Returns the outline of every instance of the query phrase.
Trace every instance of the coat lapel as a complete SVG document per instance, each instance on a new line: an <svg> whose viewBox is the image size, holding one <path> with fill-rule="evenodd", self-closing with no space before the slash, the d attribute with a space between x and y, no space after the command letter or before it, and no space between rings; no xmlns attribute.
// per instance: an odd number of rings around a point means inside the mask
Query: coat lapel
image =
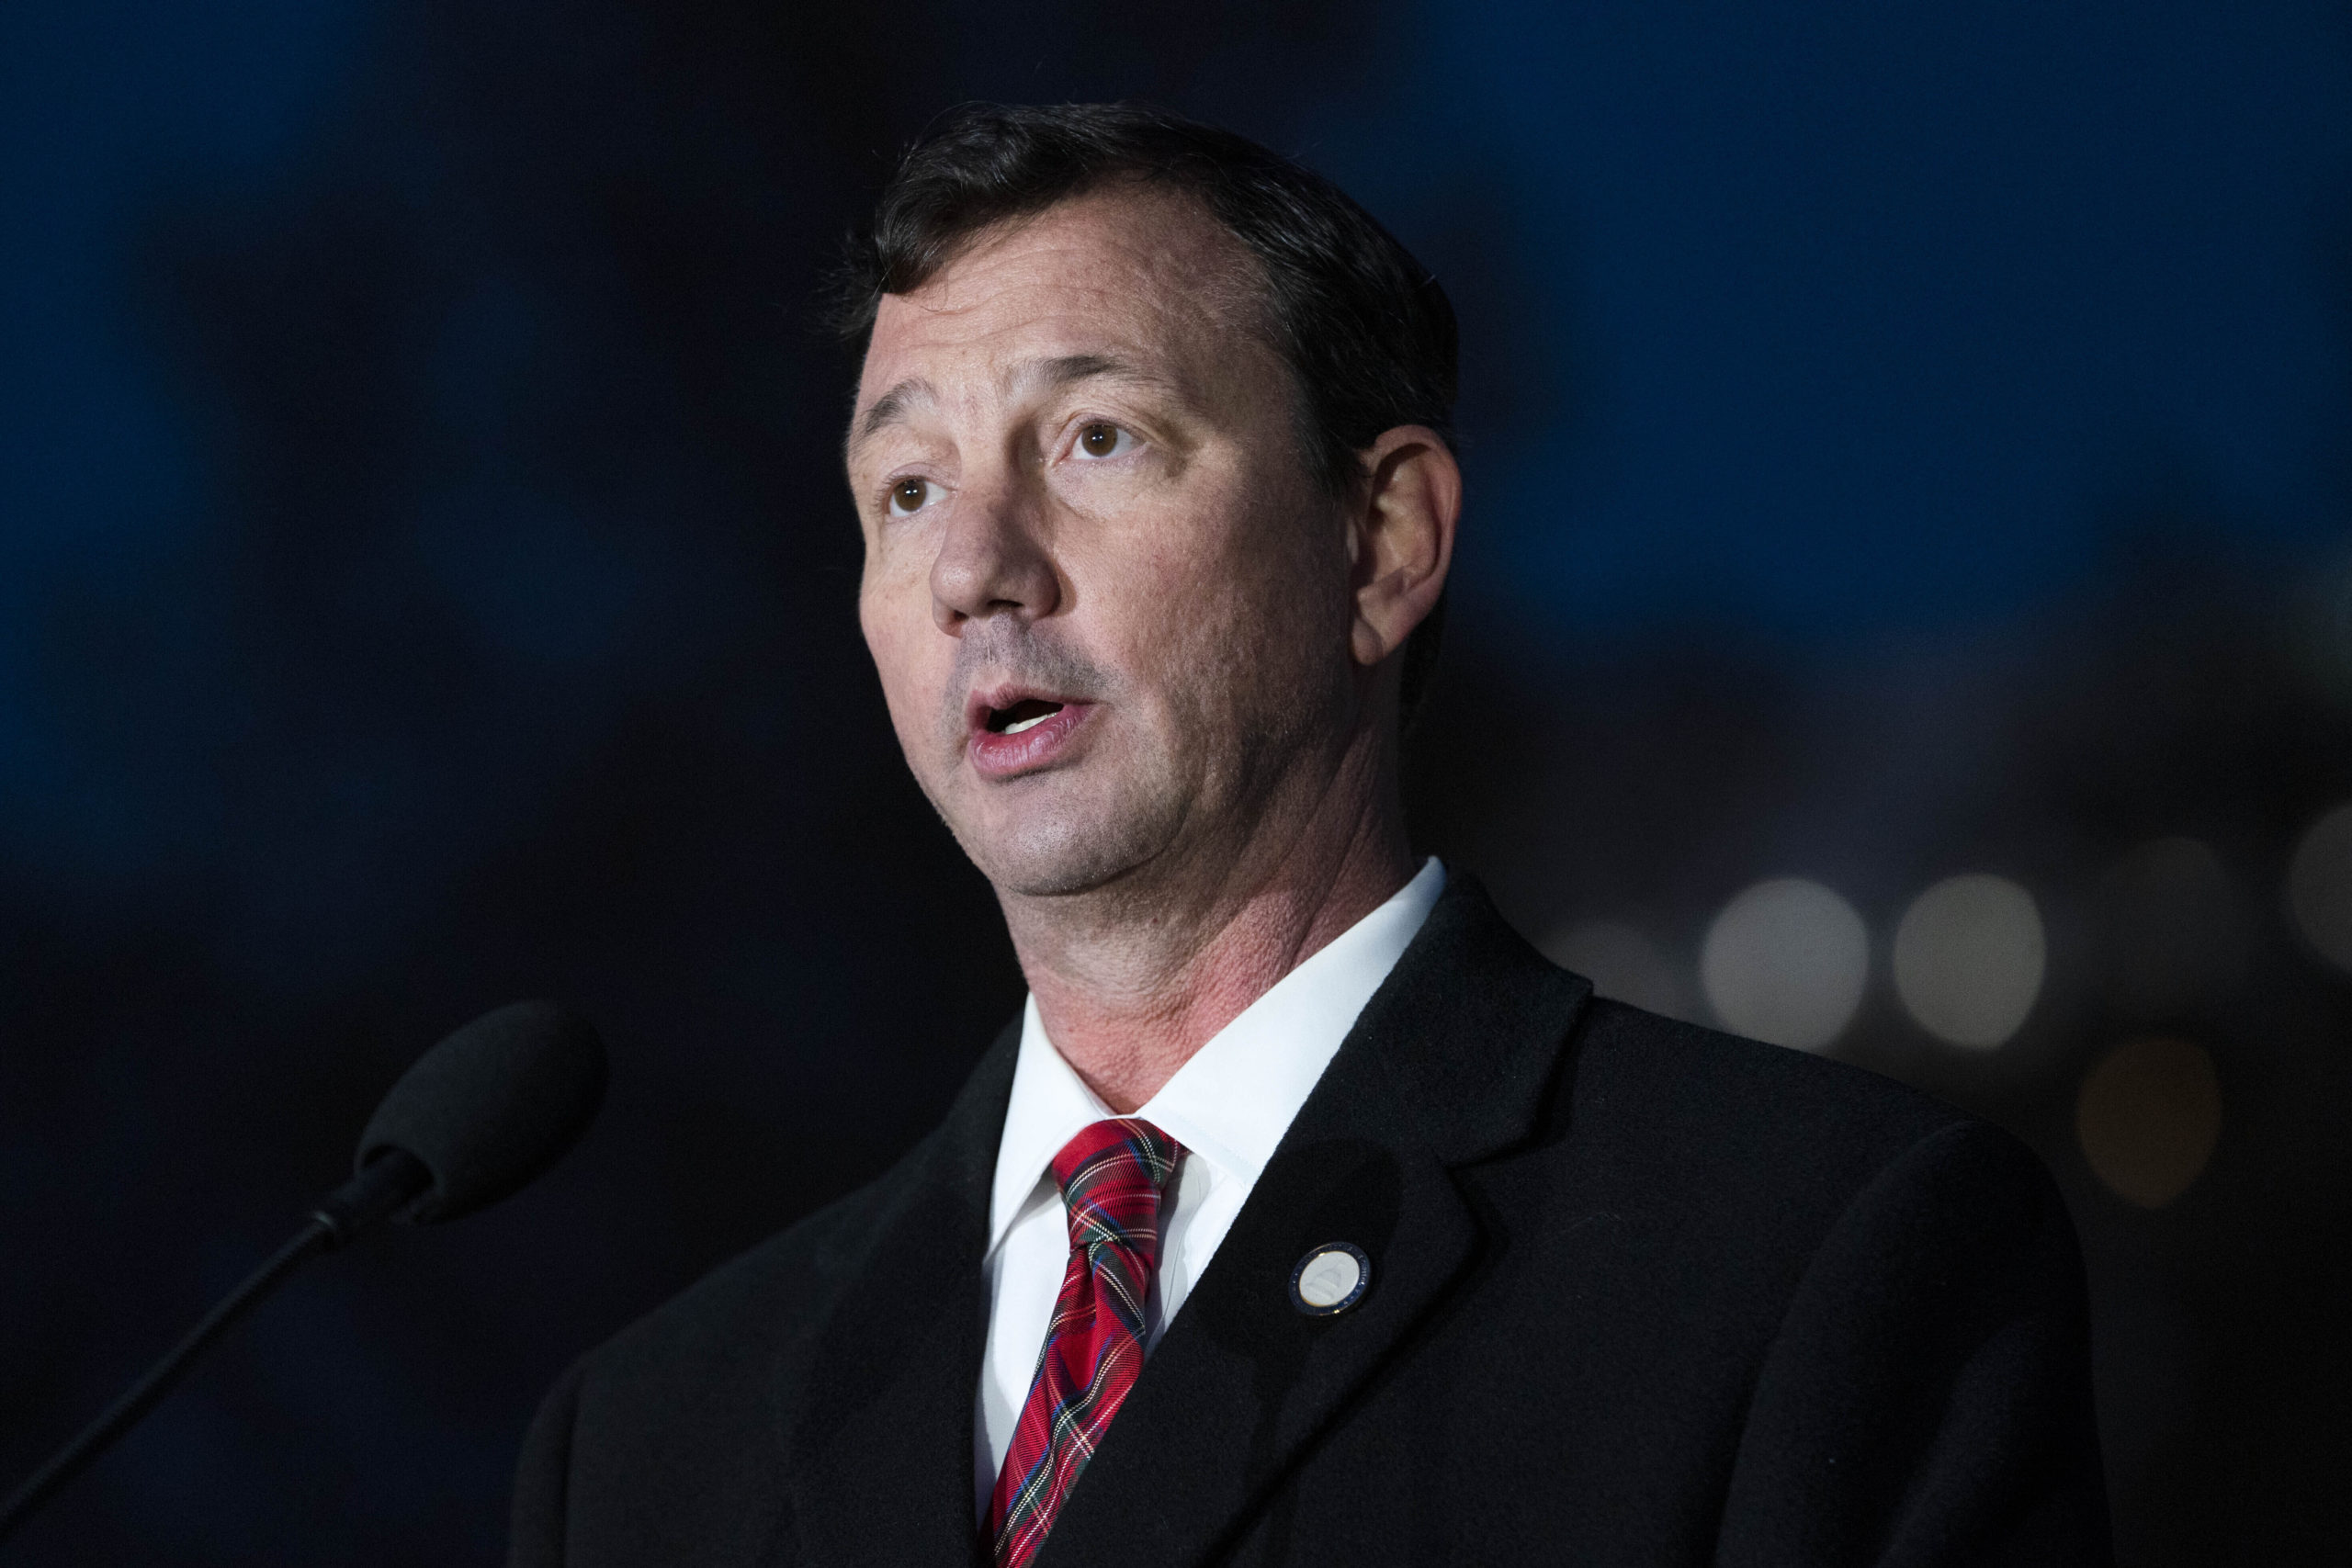
<svg viewBox="0 0 2352 1568"><path fill-rule="evenodd" d="M1296 1120L1080 1480L1036 1561L1044 1568L1136 1560L1172 1568L1201 1562L1228 1540L1310 1442L1473 1269L1482 1233L1447 1172L1524 1138L1590 987L1548 964L1509 928L1474 879L1456 872L1423 929L1366 1010ZM1372 1285L1359 1305L1330 1319L1302 1316L1288 1303L1290 1270L1310 1247L1332 1241L1353 1242L1373 1259Z"/></svg>
<svg viewBox="0 0 2352 1568"><path fill-rule="evenodd" d="M916 1152L855 1260L824 1325L808 1384L783 1396L795 1417L786 1474L800 1539L811 1561L830 1568L968 1568L978 1560L972 1466L975 1408L988 1310L982 1269L991 1179L1017 1053L1017 1020L977 1067L937 1134Z"/></svg>

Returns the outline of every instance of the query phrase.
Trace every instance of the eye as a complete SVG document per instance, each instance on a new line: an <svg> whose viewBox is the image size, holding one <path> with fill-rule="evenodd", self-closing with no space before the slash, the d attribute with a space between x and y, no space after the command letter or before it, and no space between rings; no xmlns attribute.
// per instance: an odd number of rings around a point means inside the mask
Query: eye
<svg viewBox="0 0 2352 1568"><path fill-rule="evenodd" d="M1121 427L1106 422L1091 422L1080 427L1076 446L1076 454L1090 458L1104 458L1122 455L1134 447L1135 440L1131 434Z"/></svg>
<svg viewBox="0 0 2352 1568"><path fill-rule="evenodd" d="M895 481L888 494L887 508L892 516L907 516L921 509L934 498L939 487L931 480L917 476L908 476Z"/></svg>

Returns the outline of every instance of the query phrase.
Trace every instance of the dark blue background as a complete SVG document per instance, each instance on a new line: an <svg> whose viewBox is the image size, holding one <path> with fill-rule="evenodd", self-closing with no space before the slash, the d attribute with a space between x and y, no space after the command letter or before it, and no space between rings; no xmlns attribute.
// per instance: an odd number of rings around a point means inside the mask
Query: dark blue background
<svg viewBox="0 0 2352 1568"><path fill-rule="evenodd" d="M1254 134L1339 178L1441 273L1464 313L1469 509L1445 674L1413 765L1419 832L1487 880L1532 934L1578 914L1638 908L1687 949L1722 900L1759 875L1821 875L1883 929L1918 886L1957 869L2017 875L2052 911L2051 990L2018 1045L1966 1061L1925 1043L1875 984L1842 1051L1995 1114L2043 1149L2077 1207L2099 1303L2101 1393L2128 1562L2340 1561L2348 1523L2352 993L2291 942L2276 891L2295 833L2352 791L2352 18L2340 5L899 6L11 3L0 23L0 1473L21 1473L279 1237L405 1060L450 1025L520 994L571 997L609 1032L617 1075L605 1123L543 1189L446 1233L397 1233L311 1269L21 1541L30 1562L492 1562L511 1455L537 1393L568 1359L736 1248L876 1170L931 1122L1021 989L989 898L902 774L852 617L857 544L833 454L853 364L811 321L821 273L906 138L957 99L1148 96ZM2221 1064L2223 1141L2200 1185L2154 1214L2108 1196L2073 1145L2074 1086L2117 1031L2075 976L2069 912L2132 841L2188 831L2216 843L2245 886L2262 941L2241 992L2188 1028Z"/></svg>

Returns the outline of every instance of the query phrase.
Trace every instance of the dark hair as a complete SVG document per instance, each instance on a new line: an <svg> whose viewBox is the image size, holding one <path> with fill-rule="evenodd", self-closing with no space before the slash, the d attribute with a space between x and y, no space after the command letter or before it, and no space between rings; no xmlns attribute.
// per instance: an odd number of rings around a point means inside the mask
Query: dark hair
<svg viewBox="0 0 2352 1568"><path fill-rule="evenodd" d="M1440 283L1371 215L1328 180L1246 138L1140 104L1045 106L967 105L949 112L907 152L878 202L871 229L851 242L837 321L846 338L868 333L882 296L918 289L978 233L1125 178L1195 197L1259 261L1272 341L1295 381L1301 443L1312 472L1335 498L1351 494L1363 478L1359 453L1387 430L1405 423L1429 426L1451 445L1457 378L1457 322ZM1405 716L1416 710L1433 666L1443 617L1443 598L1407 642L1402 674Z"/></svg>

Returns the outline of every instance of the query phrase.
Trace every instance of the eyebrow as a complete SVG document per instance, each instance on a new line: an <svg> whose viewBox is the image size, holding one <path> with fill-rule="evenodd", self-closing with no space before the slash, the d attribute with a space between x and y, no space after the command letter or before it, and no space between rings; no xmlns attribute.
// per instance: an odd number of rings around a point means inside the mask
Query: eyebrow
<svg viewBox="0 0 2352 1568"><path fill-rule="evenodd" d="M1107 379L1161 392L1190 407L1195 400L1181 384L1167 376L1129 360L1097 353L1057 356L1031 363L1016 374L1015 380L1035 379L1056 389L1089 379Z"/></svg>
<svg viewBox="0 0 2352 1568"><path fill-rule="evenodd" d="M855 420L848 446L854 448L863 444L887 425L904 421L916 404L936 403L937 389L928 381L918 378L902 380L882 395Z"/></svg>
<svg viewBox="0 0 2352 1568"><path fill-rule="evenodd" d="M1189 404L1193 400L1170 378L1116 356L1096 354L1074 354L1030 361L1017 367L1008 379L1011 384L1033 383L1057 389L1091 379L1111 379L1163 391ZM856 417L847 446L855 450L885 427L904 422L918 406L936 404L938 390L929 380L911 377L891 387Z"/></svg>
<svg viewBox="0 0 2352 1568"><path fill-rule="evenodd" d="M1082 354L1053 357L1023 367L1026 373L1022 378L1033 378L1053 387L1066 386L1085 379L1107 377L1126 379L1139 378L1139 373L1128 362L1103 355Z"/></svg>

